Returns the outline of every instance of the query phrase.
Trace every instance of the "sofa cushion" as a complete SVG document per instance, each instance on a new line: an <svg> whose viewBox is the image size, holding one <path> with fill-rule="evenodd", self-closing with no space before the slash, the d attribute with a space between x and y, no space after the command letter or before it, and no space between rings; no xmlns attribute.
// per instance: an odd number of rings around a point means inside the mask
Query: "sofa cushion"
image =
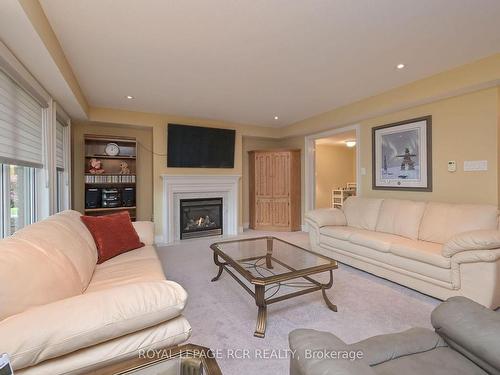
<svg viewBox="0 0 500 375"><path fill-rule="evenodd" d="M350 242L358 245L367 247L378 251L385 252L389 252L393 242L397 241L402 237L394 235L385 233L383 233L372 231L360 230L357 232L352 234L349 238Z"/></svg>
<svg viewBox="0 0 500 375"><path fill-rule="evenodd" d="M151 327L123 336L73 352L69 355L59 357L45 361L35 366L24 368L15 374L24 375L54 375L85 374L94 373L94 370L102 370L102 367L127 360L139 358L140 354L150 350L169 348L182 343L186 341L191 334L191 327L188 321L182 315L175 318Z"/></svg>
<svg viewBox="0 0 500 375"><path fill-rule="evenodd" d="M376 227L376 231L399 235L405 237L416 240L418 238L419 228L425 208L427 202L422 202L407 200L385 199L381 205Z"/></svg>
<svg viewBox="0 0 500 375"><path fill-rule="evenodd" d="M92 279L85 293L109 288L121 285L140 282L157 281L164 280L165 278L161 265L156 252L153 246L144 246L144 247L121 254L101 264L97 265Z"/></svg>
<svg viewBox="0 0 500 375"><path fill-rule="evenodd" d="M95 268L97 260L97 249L90 233L80 219L81 213L74 211L64 211L17 231L14 236L17 238L22 239L38 247L46 253L49 257L64 256L72 263L72 267L68 267L67 272L77 272L81 282L80 293L87 288Z"/></svg>
<svg viewBox="0 0 500 375"><path fill-rule="evenodd" d="M87 293L31 309L0 322L0 337L2 337L2 350L9 353L14 368L18 369L34 365L45 360L57 357L125 335L152 326L179 316L184 308L188 294L181 286L171 281L155 281L157 282L129 284L91 293Z"/></svg>
<svg viewBox="0 0 500 375"><path fill-rule="evenodd" d="M355 197L349 197L344 203L343 210L347 221L347 225L353 227L370 230L375 230L381 204L383 200L379 199Z"/></svg>
<svg viewBox="0 0 500 375"><path fill-rule="evenodd" d="M120 254L144 246L144 243L141 243L138 235L132 224L129 212L125 211L102 216L82 216L81 219L87 227L92 235L97 246L98 255L98 259L97 263L99 264Z"/></svg>
<svg viewBox="0 0 500 375"><path fill-rule="evenodd" d="M451 288L452 278L452 272L451 268L443 268L430 264L397 255L390 252L382 252L374 249L326 236L321 236L321 241L320 245L322 249L321 253L345 263L353 265L358 268L365 269L356 265L360 261L364 263L371 264L407 275L411 275L416 278L421 280L430 281L433 283L444 286L442 282L446 283L447 287ZM354 263L341 259L339 255L354 259Z"/></svg>
<svg viewBox="0 0 500 375"><path fill-rule="evenodd" d="M354 233L361 231L361 229L345 226L325 226L320 229L320 234L330 237L338 239L347 241Z"/></svg>
<svg viewBox="0 0 500 375"><path fill-rule="evenodd" d="M321 208L323 209L318 209L310 211L305 214L306 218L314 222L317 226L321 227L326 226L346 226L346 219L344 213L340 209L334 208Z"/></svg>
<svg viewBox="0 0 500 375"><path fill-rule="evenodd" d="M12 236L0 241L0 320L24 311L32 307L49 303L65 298L80 294L82 287L80 277L70 259L57 249L45 249L17 236Z"/></svg>
<svg viewBox="0 0 500 375"><path fill-rule="evenodd" d="M486 205L452 204L432 202L428 202L422 220L419 233L419 239L425 241L435 242L443 244L456 234L463 232L475 230L488 230L497 229L498 223L498 210L496 206Z"/></svg>
<svg viewBox="0 0 500 375"><path fill-rule="evenodd" d="M391 244L390 251L392 253L404 257L437 266L443 268L450 268L451 266L450 258L444 257L442 254L442 245L437 243L407 239L399 236L399 239Z"/></svg>

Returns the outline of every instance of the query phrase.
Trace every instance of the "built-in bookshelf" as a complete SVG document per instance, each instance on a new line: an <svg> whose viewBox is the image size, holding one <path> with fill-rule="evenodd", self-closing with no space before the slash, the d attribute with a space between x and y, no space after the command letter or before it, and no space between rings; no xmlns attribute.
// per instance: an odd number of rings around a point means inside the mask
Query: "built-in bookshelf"
<svg viewBox="0 0 500 375"><path fill-rule="evenodd" d="M137 143L136 138L93 135L84 135L85 151L84 163L85 207L85 214L96 216L127 210L132 218L135 219L137 210L136 201L137 168Z"/></svg>

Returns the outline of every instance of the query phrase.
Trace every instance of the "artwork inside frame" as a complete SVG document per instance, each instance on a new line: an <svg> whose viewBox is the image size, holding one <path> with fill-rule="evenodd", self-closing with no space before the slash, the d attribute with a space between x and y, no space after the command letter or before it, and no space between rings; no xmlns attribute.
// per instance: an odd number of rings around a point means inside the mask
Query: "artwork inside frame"
<svg viewBox="0 0 500 375"><path fill-rule="evenodd" d="M372 189L377 190L422 191L432 192L432 115L398 122L372 128Z"/></svg>

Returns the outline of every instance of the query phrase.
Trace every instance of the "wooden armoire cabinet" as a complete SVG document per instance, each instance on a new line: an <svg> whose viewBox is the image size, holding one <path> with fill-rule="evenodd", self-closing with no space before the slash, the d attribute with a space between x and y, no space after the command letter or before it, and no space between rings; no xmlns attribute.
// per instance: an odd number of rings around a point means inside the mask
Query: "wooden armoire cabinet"
<svg viewBox="0 0 500 375"><path fill-rule="evenodd" d="M249 180L250 228L259 230L290 231L300 230L301 224L301 182L300 173L301 167L300 150L261 150L257 151L249 151Z"/></svg>

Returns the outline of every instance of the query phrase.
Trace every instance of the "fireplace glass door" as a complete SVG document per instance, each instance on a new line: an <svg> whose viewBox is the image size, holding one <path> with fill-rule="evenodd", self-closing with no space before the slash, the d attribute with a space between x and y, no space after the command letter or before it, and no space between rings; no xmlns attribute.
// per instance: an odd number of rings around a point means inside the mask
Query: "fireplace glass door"
<svg viewBox="0 0 500 375"><path fill-rule="evenodd" d="M185 239L208 236L221 235L222 233L222 211L223 203L222 198L201 198L197 199L180 199L180 234L181 240Z"/></svg>

